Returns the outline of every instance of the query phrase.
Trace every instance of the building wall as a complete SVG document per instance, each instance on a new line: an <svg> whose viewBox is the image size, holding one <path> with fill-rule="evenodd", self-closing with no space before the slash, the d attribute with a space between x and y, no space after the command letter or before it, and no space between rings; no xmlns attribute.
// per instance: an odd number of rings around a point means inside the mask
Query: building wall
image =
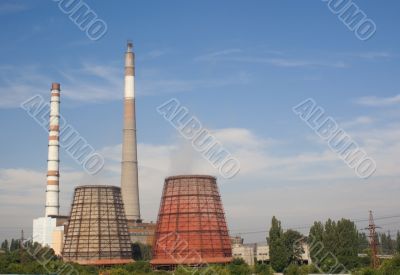
<svg viewBox="0 0 400 275"><path fill-rule="evenodd" d="M309 245L307 244L303 244L303 248L304 252L302 255L302 259L303 261L307 261L307 264L311 264L312 262L311 258L310 253Z"/></svg>
<svg viewBox="0 0 400 275"><path fill-rule="evenodd" d="M64 238L64 227L62 226L58 227L56 227L56 228L52 233L52 245L51 247L54 251L56 255L61 255L62 250L63 246Z"/></svg>
<svg viewBox="0 0 400 275"><path fill-rule="evenodd" d="M244 239L242 237L238 236L233 236L235 237L230 237L231 243L233 245L238 244L242 244L244 243Z"/></svg>
<svg viewBox="0 0 400 275"><path fill-rule="evenodd" d="M56 255L61 255L63 245L64 231L64 224L66 223L67 217L63 216L50 216L48 217L41 217L33 220L33 241L38 243L44 247L46 246L52 248L55 252Z"/></svg>
<svg viewBox="0 0 400 275"><path fill-rule="evenodd" d="M134 221L128 221L128 229L130 237L132 243L136 243L136 242L148 245L153 245L156 227L156 223L138 223Z"/></svg>
<svg viewBox="0 0 400 275"><path fill-rule="evenodd" d="M56 227L56 223L57 223L55 218L47 217L39 217L41 218L34 219L33 222L33 242L37 242L43 246L47 246L51 247L53 242L52 239L52 234Z"/></svg>
<svg viewBox="0 0 400 275"><path fill-rule="evenodd" d="M268 262L270 261L269 250L269 246L265 244L266 245L257 245L256 253L256 257L258 262L264 262L262 263Z"/></svg>
<svg viewBox="0 0 400 275"><path fill-rule="evenodd" d="M232 247L232 257L235 258L240 258L244 260L248 265L254 265L254 247L240 244L234 244Z"/></svg>
<svg viewBox="0 0 400 275"><path fill-rule="evenodd" d="M269 245L265 244L258 244L256 250L256 258L257 262L261 262L268 263L270 262L270 258ZM308 244L303 244L303 248L304 252L301 257L301 259L304 263L311 264L311 260L309 248Z"/></svg>

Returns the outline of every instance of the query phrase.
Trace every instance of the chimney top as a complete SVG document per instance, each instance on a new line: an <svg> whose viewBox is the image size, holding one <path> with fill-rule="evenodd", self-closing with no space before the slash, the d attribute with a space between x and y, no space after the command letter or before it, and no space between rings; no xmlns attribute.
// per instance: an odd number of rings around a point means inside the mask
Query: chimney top
<svg viewBox="0 0 400 275"><path fill-rule="evenodd" d="M133 42L130 40L128 40L127 43L127 52L132 52L133 46Z"/></svg>
<svg viewBox="0 0 400 275"><path fill-rule="evenodd" d="M60 83L54 83L56 82L52 83L51 88L51 90L56 90L60 91Z"/></svg>

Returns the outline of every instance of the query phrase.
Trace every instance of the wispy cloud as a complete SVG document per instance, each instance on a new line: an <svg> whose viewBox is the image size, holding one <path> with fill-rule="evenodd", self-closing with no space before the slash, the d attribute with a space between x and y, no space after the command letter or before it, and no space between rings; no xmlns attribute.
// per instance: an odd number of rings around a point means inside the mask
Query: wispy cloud
<svg viewBox="0 0 400 275"><path fill-rule="evenodd" d="M0 4L0 14L4 14L15 13L27 10L29 9L29 6L19 3L6 2Z"/></svg>
<svg viewBox="0 0 400 275"><path fill-rule="evenodd" d="M82 39L84 40L79 40L71 41L66 43L65 46L70 47L76 47L92 45L97 42L89 39Z"/></svg>
<svg viewBox="0 0 400 275"><path fill-rule="evenodd" d="M387 59L395 57L396 56L391 53L386 51L372 51L368 52L364 52L346 53L342 55L347 56L349 56L364 59L370 60L383 59Z"/></svg>
<svg viewBox="0 0 400 275"><path fill-rule="evenodd" d="M138 95L147 96L163 94L173 94L187 92L192 92L196 90L208 88L218 88L236 85L244 85L249 83L251 76L245 72L239 72L229 76L210 78L178 78L173 76L167 77L165 73L162 73L156 70L149 73L143 73L137 87L138 89Z"/></svg>
<svg viewBox="0 0 400 275"><path fill-rule="evenodd" d="M234 62L257 63L262 63L280 67L294 68L299 67L326 67L343 68L347 66L346 62L341 61L319 60L311 59L307 59L293 58L285 56L282 52L275 51L271 52L271 51L264 52L264 54L254 55L248 54L244 51L240 49L232 48L234 49L227 49L219 51L208 53L194 58L194 61L211 62L215 63L218 62ZM278 52L281 57L277 58L276 56Z"/></svg>
<svg viewBox="0 0 400 275"><path fill-rule="evenodd" d="M146 59L155 59L165 55L171 52L171 50L169 49L155 49L153 50L152 50L143 54L141 57L141 58Z"/></svg>
<svg viewBox="0 0 400 275"><path fill-rule="evenodd" d="M360 116L353 119L346 121L340 123L340 126L347 128L349 127L353 127L366 126L370 125L375 122L376 122L376 119L372 117L368 116Z"/></svg>
<svg viewBox="0 0 400 275"><path fill-rule="evenodd" d="M83 62L79 65L74 67L62 67L50 74L42 67L38 65L24 66L20 66L6 65L0 66L0 96L3 98L0 102L0 108L13 108L18 107L22 102L36 94L41 94L48 97L48 88L51 82L55 81L60 81L64 90L69 92L63 93L63 97L72 101L90 103L102 102L121 99L123 95L123 72L122 67L114 64ZM238 72L235 74L224 77L206 78L180 78L173 75L169 76L158 70L144 70L138 78L136 89L139 96L151 96L163 94L173 94L185 92L190 92L201 89L210 88L219 88L234 85L247 84L250 80L250 75L245 72Z"/></svg>
<svg viewBox="0 0 400 275"><path fill-rule="evenodd" d="M194 58L195 61L217 61L217 58L233 54L242 52L242 50L237 48L234 48L230 49L226 49L219 51L208 53Z"/></svg>
<svg viewBox="0 0 400 275"><path fill-rule="evenodd" d="M0 66L0 95L2 99L0 102L0 108L11 108L18 107L22 102L36 94L40 94L48 96L49 85L56 80L61 82L68 92L63 94L63 97L76 101L85 102L94 102L117 99L122 97L122 88L123 81L121 75L124 73L113 66L88 63L83 63L77 68L67 68L61 69L57 72L50 73L46 72L44 68L38 65L17 66L7 65Z"/></svg>
<svg viewBox="0 0 400 275"><path fill-rule="evenodd" d="M383 107L387 106L400 104L400 94L390 97L383 97L371 96L363 97L356 99L356 103L360 105L375 107Z"/></svg>
<svg viewBox="0 0 400 275"><path fill-rule="evenodd" d="M0 102L0 108L17 107L24 101L35 94L41 94L45 91L47 91L52 79L48 75L41 73L39 66L33 65L23 67L19 66L4 65L0 67L0 94L2 99Z"/></svg>

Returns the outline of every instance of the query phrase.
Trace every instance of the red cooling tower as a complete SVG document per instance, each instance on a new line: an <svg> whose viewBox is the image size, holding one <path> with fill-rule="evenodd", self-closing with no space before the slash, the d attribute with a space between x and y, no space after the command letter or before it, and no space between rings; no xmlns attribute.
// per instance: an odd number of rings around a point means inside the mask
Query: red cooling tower
<svg viewBox="0 0 400 275"><path fill-rule="evenodd" d="M223 209L215 177L195 175L183 175L166 178L158 217L153 253L152 265L156 267L166 266L173 267L180 264L189 265L204 265L210 263L226 263L230 262L232 258L230 241Z"/></svg>

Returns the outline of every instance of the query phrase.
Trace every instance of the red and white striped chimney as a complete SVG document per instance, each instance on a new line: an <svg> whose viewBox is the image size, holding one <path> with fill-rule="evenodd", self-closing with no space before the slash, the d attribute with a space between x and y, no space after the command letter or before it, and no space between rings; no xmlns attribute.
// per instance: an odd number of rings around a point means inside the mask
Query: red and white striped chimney
<svg viewBox="0 0 400 275"><path fill-rule="evenodd" d="M46 195L45 216L54 215L59 215L59 133L60 95L60 83L52 83L51 91L50 110L49 136L48 147L48 163L47 182Z"/></svg>

